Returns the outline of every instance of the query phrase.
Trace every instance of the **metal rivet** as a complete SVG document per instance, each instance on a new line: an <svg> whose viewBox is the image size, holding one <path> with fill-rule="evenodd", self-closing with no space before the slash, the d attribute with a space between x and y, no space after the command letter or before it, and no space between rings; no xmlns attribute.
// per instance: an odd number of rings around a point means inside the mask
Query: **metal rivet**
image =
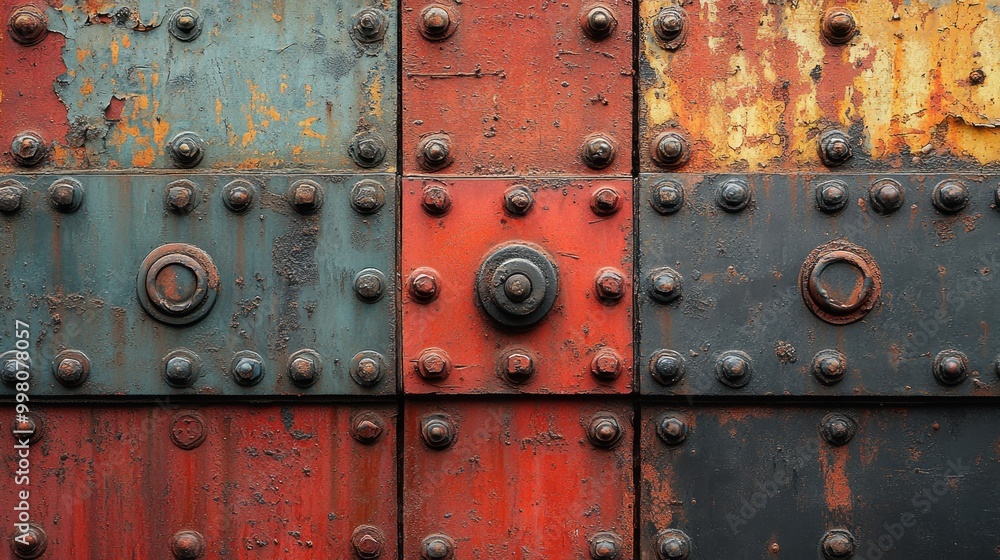
<svg viewBox="0 0 1000 560"><path fill-rule="evenodd" d="M21 183L15 180L4 180L0 182L0 213L7 214L13 214L19 212L22 208L27 190Z"/></svg>
<svg viewBox="0 0 1000 560"><path fill-rule="evenodd" d="M426 446L435 449L443 449L450 446L454 441L456 437L456 433L453 423L447 416L439 414L425 415L421 420L421 436Z"/></svg>
<svg viewBox="0 0 1000 560"><path fill-rule="evenodd" d="M970 196L968 188L963 181L951 179L943 181L937 184L934 188L932 195L932 203L941 212L950 214L959 212L967 206Z"/></svg>
<svg viewBox="0 0 1000 560"><path fill-rule="evenodd" d="M591 419L588 425L587 434L589 440L595 447L604 448L611 448L620 442L624 434L622 427L616 416L610 413L602 412L594 415Z"/></svg>
<svg viewBox="0 0 1000 560"><path fill-rule="evenodd" d="M669 215L678 212L683 205L684 201L684 188L679 182L672 180L666 180L653 185L650 189L649 204L658 212L665 215Z"/></svg>
<svg viewBox="0 0 1000 560"><path fill-rule="evenodd" d="M171 35L181 41L191 41L198 37L201 33L203 28L203 19L198 11L189 7L183 7L174 12L170 18L168 28Z"/></svg>
<svg viewBox="0 0 1000 560"><path fill-rule="evenodd" d="M384 431L385 423L381 416L374 412L370 411L362 411L355 416L352 420L351 427L351 434L358 442L366 444L375 443Z"/></svg>
<svg viewBox="0 0 1000 560"><path fill-rule="evenodd" d="M730 387L737 388L745 386L750 380L753 372L751 362L749 355L742 351L730 350L722 353L716 363L715 369L717 378L724 384Z"/></svg>
<svg viewBox="0 0 1000 560"><path fill-rule="evenodd" d="M727 212L733 213L741 211L749 205L752 199L752 192L748 183L743 179L732 178L724 181L716 191L716 203L718 207Z"/></svg>
<svg viewBox="0 0 1000 560"><path fill-rule="evenodd" d="M448 8L440 4L431 4L423 8L419 16L419 22L418 29L422 36L429 40L435 41L444 39L454 33L457 24L453 15Z"/></svg>
<svg viewBox="0 0 1000 560"><path fill-rule="evenodd" d="M351 204L353 209L362 214L371 214L376 212L384 206L386 197L386 191L384 186L380 182L370 179L362 179L357 182L352 189L351 196Z"/></svg>
<svg viewBox="0 0 1000 560"><path fill-rule="evenodd" d="M663 385L671 385L676 383L683 377L685 370L684 360L681 354L675 351L663 349L658 351L652 355L649 365L649 371L654 380Z"/></svg>
<svg viewBox="0 0 1000 560"><path fill-rule="evenodd" d="M20 166L29 167L39 164L45 157L47 152L44 141L40 135L31 131L27 131L16 135L13 140L11 146L11 155L15 162Z"/></svg>
<svg viewBox="0 0 1000 560"><path fill-rule="evenodd" d="M681 444L686 440L688 429L686 422L682 419L672 414L664 414L659 417L656 422L656 433L660 440L664 443L672 446Z"/></svg>
<svg viewBox="0 0 1000 560"><path fill-rule="evenodd" d="M421 560L450 560L454 558L455 548L455 542L449 537L442 534L434 534L424 538L421 544Z"/></svg>
<svg viewBox="0 0 1000 560"><path fill-rule="evenodd" d="M31 445L41 440L44 435L45 429L45 425L41 416L33 412L26 413L17 415L12 425L12 435L17 439L24 439L26 435L28 440Z"/></svg>
<svg viewBox="0 0 1000 560"><path fill-rule="evenodd" d="M824 15L821 24L822 35L829 42L835 44L843 44L848 42L854 37L857 32L857 26L855 18L852 12L845 8L839 7L828 10Z"/></svg>
<svg viewBox="0 0 1000 560"><path fill-rule="evenodd" d="M838 446L844 445L852 439L856 431L857 427L856 422L848 416L838 413L832 413L825 416L820 423L819 431L824 440L833 445Z"/></svg>
<svg viewBox="0 0 1000 560"><path fill-rule="evenodd" d="M425 212L433 216L439 217L448 213L452 206L452 200L449 192L445 185L436 183L432 183L424 186L422 192L421 205Z"/></svg>
<svg viewBox="0 0 1000 560"><path fill-rule="evenodd" d="M56 355L52 363L53 372L57 380L63 385L69 387L75 387L80 385L85 382L89 374L91 366L89 358L82 352L75 350L65 350Z"/></svg>
<svg viewBox="0 0 1000 560"><path fill-rule="evenodd" d="M253 386L259 383L263 379L265 371L263 359L257 352L245 351L236 352L230 363L230 371L236 383L242 386Z"/></svg>
<svg viewBox="0 0 1000 560"><path fill-rule="evenodd" d="M377 384L382 379L384 370L386 369L384 357L380 353L373 351L368 350L357 353L352 359L350 369L351 376L355 383L363 387L371 387Z"/></svg>
<svg viewBox="0 0 1000 560"><path fill-rule="evenodd" d="M383 40L388 26L388 19L386 15L382 10L374 8L365 8L355 14L353 28L355 37L359 42L366 43L376 43Z"/></svg>
<svg viewBox="0 0 1000 560"><path fill-rule="evenodd" d="M316 351L309 349L303 349L295 352L289 357L287 370L290 381L296 386L304 388L312 386L317 382L322 372L322 359Z"/></svg>
<svg viewBox="0 0 1000 560"><path fill-rule="evenodd" d="M186 450L191 450L200 446L207 439L208 431L204 418L196 412L183 412L176 415L172 421L169 434L172 441L177 447Z"/></svg>
<svg viewBox="0 0 1000 560"><path fill-rule="evenodd" d="M439 293L438 280L439 275L437 271L433 269L425 267L421 267L414 270L410 275L407 282L410 295L414 300L420 303L428 303L436 299Z"/></svg>
<svg viewBox="0 0 1000 560"><path fill-rule="evenodd" d="M682 531L675 529L668 529L660 532L657 536L656 547L656 553L658 560L684 560L689 557L691 546L690 538Z"/></svg>
<svg viewBox="0 0 1000 560"><path fill-rule="evenodd" d="M648 293L655 300L661 303L670 303L681 297L682 293L682 277L678 272L669 267L662 267L652 270L648 278Z"/></svg>
<svg viewBox="0 0 1000 560"><path fill-rule="evenodd" d="M609 137L602 135L593 135L584 140L581 150L581 155L585 165L592 169L603 169L609 166L614 162L617 150L614 143Z"/></svg>
<svg viewBox="0 0 1000 560"><path fill-rule="evenodd" d="M360 271L355 277L353 285L355 293L359 299L367 303L373 303L379 300L383 297L387 283L386 276L379 270L372 268L368 268Z"/></svg>
<svg viewBox="0 0 1000 560"><path fill-rule="evenodd" d="M619 212L622 206L622 197L615 188L606 186L597 188L592 195L590 203L591 210L598 216L608 216Z"/></svg>
<svg viewBox="0 0 1000 560"><path fill-rule="evenodd" d="M356 556L361 559L366 560L370 560L378 558L382 555L385 543L385 537L380 530L373 526L369 525L360 525L353 531L351 539Z"/></svg>
<svg viewBox="0 0 1000 560"><path fill-rule="evenodd" d="M529 379L535 372L533 357L528 352L518 349L505 352L501 358L501 369L502 373L507 380L513 383L523 383Z"/></svg>
<svg viewBox="0 0 1000 560"><path fill-rule="evenodd" d="M594 535L590 540L590 554L592 559L597 560L617 560L621 558L622 548L621 539L617 534L610 532L601 532Z"/></svg>
<svg viewBox="0 0 1000 560"><path fill-rule="evenodd" d="M286 199L295 211L301 214L309 214L317 212L322 206L324 198L323 188L315 181L307 179L303 179L294 182L288 188L285 195Z"/></svg>
<svg viewBox="0 0 1000 560"><path fill-rule="evenodd" d="M845 355L836 350L830 349L818 351L812 361L812 371L815 377L822 383L826 385L831 385L840 382L845 376L847 369L847 360Z"/></svg>
<svg viewBox="0 0 1000 560"><path fill-rule="evenodd" d="M504 194L504 207L507 213L517 216L521 216L525 215L531 210L534 201L532 193L527 187L516 185L508 189Z"/></svg>
<svg viewBox="0 0 1000 560"><path fill-rule="evenodd" d="M904 205L904 192L902 186L896 180L886 178L877 180L872 184L869 190L869 199L872 209L879 214L890 214L899 210Z"/></svg>
<svg viewBox="0 0 1000 560"><path fill-rule="evenodd" d="M155 319L166 324L181 325L193 323L205 317L214 305L219 287L219 273L210 256L197 247L182 243L171 243L159 247L150 252L144 260L136 277L136 288L142 308Z"/></svg>
<svg viewBox="0 0 1000 560"><path fill-rule="evenodd" d="M178 214L187 214L196 208L200 201L195 183L185 179L170 182L166 188L166 205L169 211Z"/></svg>
<svg viewBox="0 0 1000 560"><path fill-rule="evenodd" d="M828 560L844 560L853 556L856 548L856 542L854 537L849 531L842 529L835 529L827 532L823 537L821 543L821 547L824 557Z"/></svg>
<svg viewBox="0 0 1000 560"><path fill-rule="evenodd" d="M614 304L620 302L626 291L626 281L622 272L612 267L606 267L599 270L595 279L595 292L599 300L607 304Z"/></svg>
<svg viewBox="0 0 1000 560"><path fill-rule="evenodd" d="M832 130L821 135L818 144L820 157L825 166L832 167L838 166L848 161L853 156L852 151L850 137L845 133L838 130Z"/></svg>
<svg viewBox="0 0 1000 560"><path fill-rule="evenodd" d="M18 381L29 381L31 372L31 359L23 360L18 359L18 353L15 349L0 354L0 379L6 385L11 386L15 385Z"/></svg>
<svg viewBox="0 0 1000 560"><path fill-rule="evenodd" d="M966 355L959 351L950 349L939 352L935 358L933 365L933 372L936 379L941 383L945 385L956 385L965 380L968 375L968 359Z"/></svg>
<svg viewBox="0 0 1000 560"><path fill-rule="evenodd" d="M529 277L521 273L514 273L507 277L503 285L505 296L513 302L518 303L525 301L532 294L532 283Z"/></svg>
<svg viewBox="0 0 1000 560"><path fill-rule="evenodd" d="M178 134L171 139L168 146L168 150L172 158L178 167L189 168L197 166L203 159L205 151L205 144L195 132L186 131Z"/></svg>
<svg viewBox="0 0 1000 560"><path fill-rule="evenodd" d="M847 184L839 180L829 180L821 183L816 187L815 192L817 206L822 212L830 214L840 212L849 204L849 192Z"/></svg>
<svg viewBox="0 0 1000 560"><path fill-rule="evenodd" d="M599 4L586 7L580 18L580 24L585 34L590 38L596 40L604 39L610 36L614 31L617 26L617 20L609 7Z"/></svg>
<svg viewBox="0 0 1000 560"><path fill-rule="evenodd" d="M607 382L612 381L619 376L623 368L622 360L618 353L609 348L603 348L598 351L592 359L590 368L591 372L598 380Z"/></svg>
<svg viewBox="0 0 1000 560"><path fill-rule="evenodd" d="M446 134L432 134L423 138L418 145L417 158L418 165L426 171L438 171L450 165L453 160L450 145L450 137Z"/></svg>
<svg viewBox="0 0 1000 560"><path fill-rule="evenodd" d="M49 201L51 206L59 212L67 213L71 213L79 209L83 202L84 196L84 190L81 184L77 181L71 178L62 178L53 182L48 189Z"/></svg>
<svg viewBox="0 0 1000 560"><path fill-rule="evenodd" d="M972 85L980 85L984 83L986 78L986 73L980 68L978 68L969 73L969 83Z"/></svg>
<svg viewBox="0 0 1000 560"><path fill-rule="evenodd" d="M423 379L433 381L439 381L447 378L450 373L452 366L452 362L447 352L439 348L427 348L421 352L416 361L415 365L417 372Z"/></svg>
<svg viewBox="0 0 1000 560"><path fill-rule="evenodd" d="M658 12L653 21L652 27L655 37L662 47L668 50L675 50L682 45L687 31L687 15L685 10L679 6L664 7Z"/></svg>
<svg viewBox="0 0 1000 560"><path fill-rule="evenodd" d="M194 560L203 556L206 551L206 543L204 537L198 532L191 530L183 530L174 534L170 547L173 554L178 560Z"/></svg>
<svg viewBox="0 0 1000 560"><path fill-rule="evenodd" d="M882 278L880 268L872 255L864 248L844 240L835 240L817 247L807 256L800 270L799 283L804 302L817 317L831 324L847 324L861 319L874 308L881 294ZM838 267L843 272L853 268L855 281L851 283L844 275L826 273Z"/></svg>
<svg viewBox="0 0 1000 560"><path fill-rule="evenodd" d="M47 18L44 12L32 5L26 5L14 9L11 13L8 20L8 31L12 39L22 45L28 46L36 44L43 40L47 34Z"/></svg>
<svg viewBox="0 0 1000 560"><path fill-rule="evenodd" d="M177 388L184 388L192 386L197 379L201 369L201 360L195 353L189 350L181 348L170 352L163 359L163 372L164 380L171 386Z"/></svg>
<svg viewBox="0 0 1000 560"><path fill-rule="evenodd" d="M358 167L368 168L372 168L377 166L383 162L387 151L387 147L383 138L378 134L374 132L363 132L354 137L348 151L350 156Z"/></svg>
<svg viewBox="0 0 1000 560"><path fill-rule="evenodd" d="M11 546L14 553L19 559L28 560L38 558L44 553L47 547L47 535L40 525L29 523L27 527L27 531L19 532L11 542Z"/></svg>
<svg viewBox="0 0 1000 560"><path fill-rule="evenodd" d="M485 259L477 272L475 286L477 299L483 311L500 324L511 327L528 327L544 319L554 305L559 286L558 270L550 258L537 247L525 244L508 244L494 251Z"/></svg>
<svg viewBox="0 0 1000 560"><path fill-rule="evenodd" d="M671 168L680 166L687 162L690 157L690 150L687 141L679 134L675 132L664 132L655 137L652 143L651 148L650 155L654 162L663 167Z"/></svg>
<svg viewBox="0 0 1000 560"><path fill-rule="evenodd" d="M237 213L241 213L250 209L253 205L256 194L254 187L248 181L242 180L234 180L225 185L223 192L222 199L225 206L231 211Z"/></svg>

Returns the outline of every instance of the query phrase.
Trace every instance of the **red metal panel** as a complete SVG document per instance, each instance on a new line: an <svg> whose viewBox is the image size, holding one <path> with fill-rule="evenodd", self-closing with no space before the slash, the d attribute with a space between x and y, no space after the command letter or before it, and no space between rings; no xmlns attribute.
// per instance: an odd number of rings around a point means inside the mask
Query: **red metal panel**
<svg viewBox="0 0 1000 560"><path fill-rule="evenodd" d="M432 134L446 133L449 152L446 174L487 175L581 174L628 175L631 169L632 103L632 1L614 0L599 3L580 1L527 3L511 0L492 2L430 2L406 0L402 1L403 81L403 169L406 174L439 170L447 161L428 166L417 163L422 141ZM580 150L590 135L603 135L617 148L613 162L599 170L585 165ZM593 39L585 33L583 24L591 14L613 26L609 36Z"/></svg>
<svg viewBox="0 0 1000 560"><path fill-rule="evenodd" d="M632 386L632 185L630 181L543 181L475 180L441 181L408 179L403 181L402 236L404 389L409 393L626 393ZM556 294L550 310L534 325L507 327L491 316L478 295L477 273L500 248L527 247L551 262L557 271L557 287L548 284L547 292ZM531 199L528 213L519 216L508 207ZM440 372L427 372L433 356L441 357ZM597 278L610 279L609 285L600 286ZM600 296L602 288L618 298Z"/></svg>
<svg viewBox="0 0 1000 560"><path fill-rule="evenodd" d="M382 559L396 557L397 544L395 405L204 406L178 408L152 405L113 406L96 404L84 406L37 405L45 432L30 448L30 486L14 486L12 476L2 476L2 493L9 502L15 490L30 490L31 517L49 536L45 559L169 558L178 532L195 531L204 538L204 558L313 559L356 558L352 535L362 524L374 527L369 540L359 533L360 547L372 547L381 540ZM0 513L4 528L14 523L10 506ZM1 455L5 465L16 464L10 444ZM10 424L5 414L1 426L10 441ZM198 547L189 536L183 543L188 551ZM379 431L374 441L361 441Z"/></svg>
<svg viewBox="0 0 1000 560"><path fill-rule="evenodd" d="M632 470L632 409L624 400L593 404L557 400L513 401L409 402L404 413L404 558L420 558L423 548L434 547L438 553L450 546L454 558L498 559L502 558L539 559L632 558L634 492ZM592 427L606 436L615 434L600 422L611 417L619 423L618 438L609 449L591 442ZM441 435L451 429L452 443L441 446ZM594 546L602 546L600 555L591 556Z"/></svg>

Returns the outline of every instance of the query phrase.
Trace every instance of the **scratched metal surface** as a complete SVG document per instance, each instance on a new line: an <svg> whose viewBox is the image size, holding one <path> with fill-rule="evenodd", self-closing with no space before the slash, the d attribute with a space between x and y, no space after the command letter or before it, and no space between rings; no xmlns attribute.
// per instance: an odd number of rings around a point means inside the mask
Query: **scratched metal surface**
<svg viewBox="0 0 1000 560"><path fill-rule="evenodd" d="M0 216L0 259L5 289L0 299L6 320L0 329L2 346L13 347L14 317L32 325L33 395L151 395L392 394L395 390L395 187L391 176L367 175L385 185L385 206L370 215L353 211L349 198L359 176L307 175L227 176L184 175L199 186L201 202L189 215L179 215L166 211L166 183L180 177L77 175L86 193L80 210L66 215L51 208L45 191L55 177L18 177L30 190L20 213ZM215 304L201 321L185 326L168 326L150 317L138 302L136 280L143 260L152 249L175 241L194 245L209 253L218 269L219 287ZM200 376L191 388L172 388L163 381L161 358L181 346L196 352L204 364ZM80 387L63 387L53 376L51 360L63 348L83 351L93 363L87 381ZM316 350L324 363L317 383L306 389L291 384L285 367L290 354L305 347ZM324 188L324 204L315 214L299 215L284 198L289 182L310 177ZM252 387L238 386L229 370L235 351L256 351L264 359L264 380ZM361 387L347 371L356 352L375 351L384 357L381 380L372 387ZM229 211L222 201L222 188L234 179L246 180L256 189L255 204L243 215ZM355 274L371 266L386 275L383 296L375 303L362 302L354 293ZM13 387L0 384L0 394L13 395Z"/></svg>
<svg viewBox="0 0 1000 560"><path fill-rule="evenodd" d="M160 0L130 0L122 2L48 0L49 34L38 44L25 47L6 37L0 41L0 56L8 70L0 74L0 126L2 146L0 169L15 167L8 150L15 134L30 129L40 134L50 150L43 167L65 169L153 169L174 167L165 146L178 131L193 131L206 143L203 169L301 169L361 171L347 153L354 135L371 130L381 135L387 147L384 161L373 169L385 172L395 171L397 104L397 10L394 2L371 0L265 2L208 0L191 3L202 15L202 34L189 42L180 41L169 33L170 16L185 4ZM352 30L355 14L370 6L385 12L387 30L382 41L361 44ZM22 2L6 0L0 4L4 17L15 6L30 4L45 8L45 1Z"/></svg>
<svg viewBox="0 0 1000 560"><path fill-rule="evenodd" d="M723 395L732 397L771 394L835 396L866 395L932 396L996 396L1000 390L996 367L998 347L991 328L997 309L997 262L990 248L1000 240L1000 216L995 207L996 178L977 175L873 175L711 176L685 175L643 175L639 190L639 306L641 338L637 374L642 394ZM800 287L800 268L815 247L842 238L870 251L881 271L882 293L871 312L856 322L837 326L821 320L806 307ZM754 371L748 385L731 389L717 380L714 366L722 351L737 350L748 353ZM968 207L956 215L940 214L931 203L931 191L942 179L964 178L971 195ZM887 217L873 211L867 195L870 182L887 176L901 182L905 195L903 208ZM954 387L938 384L931 370L935 356L945 349L956 349L968 355L969 377ZM727 213L715 206L716 188L730 177L748 178L754 201L740 213ZM812 357L823 349L840 350L847 358L847 372L840 382L826 387L812 374ZM667 387L651 378L650 359L660 349L679 351L685 362L684 378ZM817 208L814 186L832 177L844 181L848 187L849 203L841 212L828 216ZM675 269L682 278L682 297L665 305L649 296L651 270L666 266ZM650 204L650 189L666 180L678 181L685 189L685 203L675 215L661 215Z"/></svg>

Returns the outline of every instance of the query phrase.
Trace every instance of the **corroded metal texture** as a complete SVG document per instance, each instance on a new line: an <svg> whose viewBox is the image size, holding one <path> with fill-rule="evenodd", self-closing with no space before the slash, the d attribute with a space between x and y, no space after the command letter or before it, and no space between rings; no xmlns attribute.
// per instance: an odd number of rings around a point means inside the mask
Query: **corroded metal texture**
<svg viewBox="0 0 1000 560"><path fill-rule="evenodd" d="M989 406L939 407L836 406L832 401L825 406L777 406L773 407L719 406L682 407L644 406L641 420L640 539L638 559L655 560L675 557L657 554L670 538L665 531L681 530L690 540L690 558L857 558L871 559L936 556L989 559L1000 544L990 515L978 515L979 510L992 512L1000 494L994 481L1000 472L996 429L997 409ZM686 438L671 438L681 424L686 431Z"/></svg>
<svg viewBox="0 0 1000 560"><path fill-rule="evenodd" d="M628 392L632 386L632 256L631 181L454 180L445 181L404 179L402 192L403 360L404 389L409 393L549 393Z"/></svg>
<svg viewBox="0 0 1000 560"><path fill-rule="evenodd" d="M80 175L73 182L48 176L7 178L0 186L0 203L16 210L0 214L0 259L6 291L1 295L6 315L33 324L33 395L286 394L383 394L395 392L395 185L392 176L272 175L185 175L183 179L161 176ZM56 359L60 350L79 350L89 358L89 375L79 380L76 365ZM13 319L0 327L5 340L13 341ZM0 392L11 393L14 388L3 383Z"/></svg>
<svg viewBox="0 0 1000 560"><path fill-rule="evenodd" d="M37 43L28 46L11 39L10 27L0 42L0 56L7 68L0 76L0 127L2 144L0 169L16 167L10 147L15 135L28 130L38 133L47 152L40 164L50 168L81 169L171 168L179 165L171 150L171 141L181 132L192 132L205 142L200 167L208 169L255 169L300 168L354 171L366 168L393 172L396 160L397 12L395 3L353 0L331 3L314 0L259 4L249 0L196 2L196 10L158 0L120 2L9 1L2 3L5 22L9 11L26 4L45 10L49 29ZM381 157L358 163L357 135L380 135Z"/></svg>
<svg viewBox="0 0 1000 560"><path fill-rule="evenodd" d="M421 556L421 549L451 550L454 558L632 558L634 497L632 450L632 409L625 401L606 400L600 403L563 400L517 401L410 402L405 408L404 429L403 558L448 558L452 556ZM591 548L604 532L605 548L617 550L617 555L591 556ZM606 444L594 436L607 437Z"/></svg>
<svg viewBox="0 0 1000 560"><path fill-rule="evenodd" d="M826 169L818 150L824 132L835 130L846 132L853 157L844 164L848 169L939 171L979 170L982 165L997 168L1000 150L1000 97L994 75L1000 72L1000 2L896 2L888 0L777 2L766 0L714 0L682 3L684 19L661 16L662 10L675 10L674 2L642 0L637 8L642 27L640 40L639 149L643 172L663 169L652 153L657 135L668 131L682 134L690 145L690 159L682 169L697 172L770 172ZM672 34L679 28L685 34L679 42Z"/></svg>
<svg viewBox="0 0 1000 560"><path fill-rule="evenodd" d="M625 0L591 3L572 0L567 2L527 4L513 1L486 3L450 1L439 3L406 0L402 2L402 94L408 101L402 115L403 170L405 174L438 172L451 175L629 175L632 167L632 1ZM447 154L442 153L441 145L427 142L436 138L445 141ZM596 25L604 32L587 34ZM588 162L586 144L593 159Z"/></svg>
<svg viewBox="0 0 1000 560"><path fill-rule="evenodd" d="M1000 231L996 178L982 175L675 175L643 175L640 186L639 297L641 339L637 378L644 394L801 395L996 396L999 392L997 346L991 337L998 265L990 249ZM955 362L938 359L944 351L964 355Z"/></svg>
<svg viewBox="0 0 1000 560"><path fill-rule="evenodd" d="M48 535L46 558L102 559L111 558L373 558L356 555L352 536L359 527L370 526L383 558L397 557L396 458L396 405L262 405L186 407L163 402L156 404L63 406L49 405L39 414L46 432L31 451L30 488L31 517ZM374 418L381 424L377 438L362 442L354 432L364 418ZM14 465L16 452L7 447L1 454L4 464ZM5 507L0 518L9 528L14 522L11 507ZM10 440L10 420L5 416L0 422L5 437ZM10 488L10 477L5 477L4 491ZM182 555L201 549L202 555Z"/></svg>

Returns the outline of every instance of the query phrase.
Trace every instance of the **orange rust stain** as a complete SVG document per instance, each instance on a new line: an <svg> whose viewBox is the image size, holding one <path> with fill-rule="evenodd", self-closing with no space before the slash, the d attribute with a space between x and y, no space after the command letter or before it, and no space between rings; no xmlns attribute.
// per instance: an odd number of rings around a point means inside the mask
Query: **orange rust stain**
<svg viewBox="0 0 1000 560"><path fill-rule="evenodd" d="M93 53L88 49L83 49L77 48L77 58L78 62L82 65L88 57L92 57Z"/></svg>
<svg viewBox="0 0 1000 560"><path fill-rule="evenodd" d="M759 417L761 415L753 409L749 408L729 408L718 413L718 420L721 425L725 425L731 422L741 423L745 421L749 418Z"/></svg>
<svg viewBox="0 0 1000 560"><path fill-rule="evenodd" d="M151 127L153 131L154 143L158 146L163 146L170 129L170 124L164 120L159 118L154 118L151 122Z"/></svg>
<svg viewBox="0 0 1000 560"><path fill-rule="evenodd" d="M828 509L844 515L850 515L853 511L853 503L852 494L846 471L850 450L849 446L826 448L819 453L819 459L824 479L824 498Z"/></svg>
<svg viewBox="0 0 1000 560"><path fill-rule="evenodd" d="M112 41L110 46L111 54L111 61L113 65L117 65L119 56L120 46L116 39Z"/></svg>
<svg viewBox="0 0 1000 560"><path fill-rule="evenodd" d="M124 34L121 39L121 46L124 48L130 48L131 44L131 40L129 35L128 34Z"/></svg>
<svg viewBox="0 0 1000 560"><path fill-rule="evenodd" d="M81 85L80 90L81 95L85 96L91 94L94 90L94 80L88 77L83 80L83 84Z"/></svg>

